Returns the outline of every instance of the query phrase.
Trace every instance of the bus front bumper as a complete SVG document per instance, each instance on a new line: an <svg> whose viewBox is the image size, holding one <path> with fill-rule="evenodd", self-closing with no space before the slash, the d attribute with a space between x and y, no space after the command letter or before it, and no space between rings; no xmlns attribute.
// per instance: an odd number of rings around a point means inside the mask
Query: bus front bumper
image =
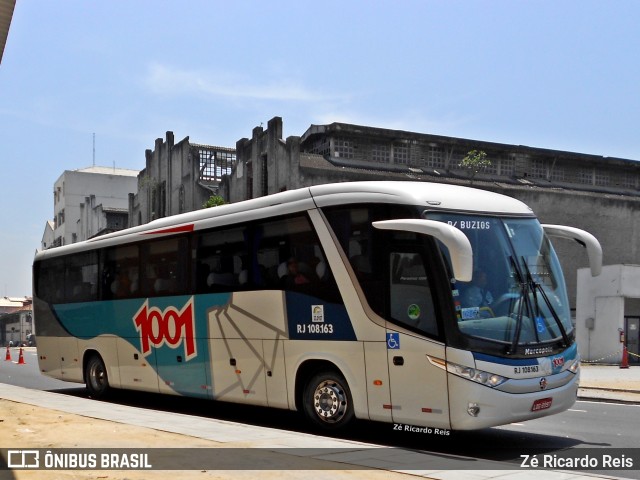
<svg viewBox="0 0 640 480"><path fill-rule="evenodd" d="M451 429L456 430L472 430L529 420L561 412L571 407L576 402L579 379L579 375L572 374L569 382L556 388L544 389L541 385L539 391L527 393L509 393L481 385L454 375L449 374L449 380Z"/></svg>

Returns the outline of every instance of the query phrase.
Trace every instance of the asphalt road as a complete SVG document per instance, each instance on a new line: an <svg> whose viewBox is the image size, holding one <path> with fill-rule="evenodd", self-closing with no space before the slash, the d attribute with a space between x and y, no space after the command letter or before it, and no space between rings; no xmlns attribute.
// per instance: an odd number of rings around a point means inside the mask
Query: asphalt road
<svg viewBox="0 0 640 480"><path fill-rule="evenodd" d="M71 388L76 388L82 385L65 382L42 375L38 369L37 351L35 347L27 347L23 349L23 356L24 364L18 364L19 356L19 348L10 348L11 361L5 360L6 356L6 348L0 351L1 356L0 361L0 382L32 389L49 390Z"/></svg>
<svg viewBox="0 0 640 480"><path fill-rule="evenodd" d="M369 422L357 422L354 428L339 436L344 438L387 446L421 450L451 455L459 455L482 459L521 462L520 455L563 451L570 448L595 448L616 449L638 448L640 405L627 405L602 402L590 402L578 401L573 408L560 414L522 423L470 432L452 432L447 436L441 436L395 431L393 425ZM317 433L306 425L295 412L162 395L135 392L115 391L106 401L136 406L281 429L311 433ZM39 373L35 349L24 349L25 366L14 363L19 359L15 354L12 362L0 361L0 382L77 396L87 396L83 385L51 379ZM640 470L614 472L619 477L640 479Z"/></svg>

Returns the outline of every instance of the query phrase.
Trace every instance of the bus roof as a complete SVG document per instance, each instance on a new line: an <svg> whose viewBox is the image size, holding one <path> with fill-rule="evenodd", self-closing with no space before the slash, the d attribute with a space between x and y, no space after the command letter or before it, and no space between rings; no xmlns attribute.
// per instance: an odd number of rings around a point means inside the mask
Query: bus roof
<svg viewBox="0 0 640 480"><path fill-rule="evenodd" d="M310 187L311 193L318 207L340 204L362 202L399 203L403 204L422 205L428 208L480 213L492 213L502 215L533 216L532 210L524 203L511 197L488 191L457 185L410 181L372 181L368 182L335 183Z"/></svg>
<svg viewBox="0 0 640 480"><path fill-rule="evenodd" d="M326 184L302 188L239 202L162 218L145 224L94 238L86 241L46 250L36 254L36 259L55 256L91 248L91 244L103 246L120 244L135 240L140 240L145 236L169 235L265 218L277 215L284 215L319 207L360 203L386 203L416 205L424 205L425 209L456 211L474 213L491 213L500 215L533 216L531 209L525 204L514 198L492 192L456 185L408 181L368 181Z"/></svg>

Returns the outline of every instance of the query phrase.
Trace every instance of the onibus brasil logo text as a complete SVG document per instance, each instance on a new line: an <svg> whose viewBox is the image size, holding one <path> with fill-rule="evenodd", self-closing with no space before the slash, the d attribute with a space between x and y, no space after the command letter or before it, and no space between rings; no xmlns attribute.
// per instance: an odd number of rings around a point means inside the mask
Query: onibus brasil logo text
<svg viewBox="0 0 640 480"><path fill-rule="evenodd" d="M192 296L187 303L179 311L175 306L170 306L162 310L156 306L150 307L148 298L133 317L133 322L140 336L140 349L143 355L147 357L151 352L151 347L159 348L166 345L173 349L179 348L184 343L184 354L187 361L197 356L195 337L195 329L194 300Z"/></svg>

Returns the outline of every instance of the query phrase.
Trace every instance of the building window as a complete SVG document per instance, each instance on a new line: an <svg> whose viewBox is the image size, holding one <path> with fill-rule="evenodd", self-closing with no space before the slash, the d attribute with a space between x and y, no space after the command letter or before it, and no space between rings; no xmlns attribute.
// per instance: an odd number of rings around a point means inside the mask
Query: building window
<svg viewBox="0 0 640 480"><path fill-rule="evenodd" d="M342 139L336 139L334 143L334 157L339 158L354 159L354 146L353 142L348 140Z"/></svg>
<svg viewBox="0 0 640 480"><path fill-rule="evenodd" d="M577 173L576 179L577 183L584 184L593 184L593 173L592 169L588 169L582 168Z"/></svg>
<svg viewBox="0 0 640 480"><path fill-rule="evenodd" d="M515 174L515 159L511 156L500 159L499 166L499 170L498 174L505 176L511 176Z"/></svg>
<svg viewBox="0 0 640 480"><path fill-rule="evenodd" d="M427 152L427 157L425 163L427 167L436 168L444 168L443 149L440 147L433 145L429 145Z"/></svg>
<svg viewBox="0 0 640 480"><path fill-rule="evenodd" d="M608 171L597 169L595 172L595 184L599 186L608 186L610 183L610 175Z"/></svg>
<svg viewBox="0 0 640 480"><path fill-rule="evenodd" d="M538 159L531 160L529 176L534 178L547 179L547 166L545 160Z"/></svg>
<svg viewBox="0 0 640 480"><path fill-rule="evenodd" d="M565 179L565 171L564 167L558 166L553 166L551 170L549 175L549 179L552 181L559 182L563 182Z"/></svg>
<svg viewBox="0 0 640 480"><path fill-rule="evenodd" d="M380 163L390 163L390 154L388 145L374 144L372 147L371 153L372 161Z"/></svg>
<svg viewBox="0 0 640 480"><path fill-rule="evenodd" d="M451 169L462 169L461 164L462 161L465 156L465 154L456 152L452 152L450 156L450 164L449 164Z"/></svg>
<svg viewBox="0 0 640 480"><path fill-rule="evenodd" d="M394 163L399 164L403 164L405 165L409 163L409 150L407 146L401 145L393 145L393 151Z"/></svg>
<svg viewBox="0 0 640 480"><path fill-rule="evenodd" d="M618 179L619 183L620 186L626 188L636 188L637 183L637 176L635 175L620 175Z"/></svg>
<svg viewBox="0 0 640 480"><path fill-rule="evenodd" d="M330 142L328 137L322 137L314 142L309 151L311 153L320 155L325 156L330 155Z"/></svg>
<svg viewBox="0 0 640 480"><path fill-rule="evenodd" d="M236 156L234 152L202 148L198 148L200 179L206 181L220 181L223 175L230 175L236 160Z"/></svg>
<svg viewBox="0 0 640 480"><path fill-rule="evenodd" d="M128 214L124 213L114 212L110 212L106 214L106 218L107 230L114 231L120 230L125 228L128 218Z"/></svg>

